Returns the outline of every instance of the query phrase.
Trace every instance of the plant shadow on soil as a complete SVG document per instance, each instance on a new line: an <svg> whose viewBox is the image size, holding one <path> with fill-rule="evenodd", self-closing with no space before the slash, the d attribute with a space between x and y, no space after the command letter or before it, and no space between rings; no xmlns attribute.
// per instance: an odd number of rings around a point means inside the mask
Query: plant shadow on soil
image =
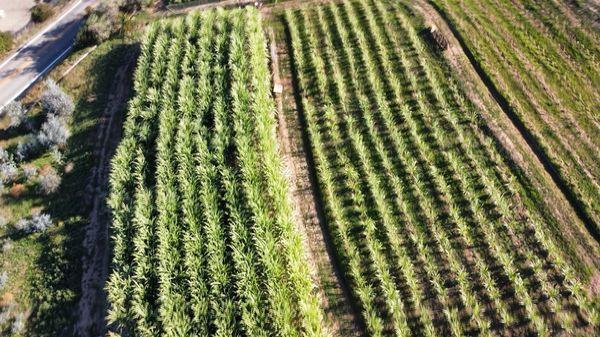
<svg viewBox="0 0 600 337"><path fill-rule="evenodd" d="M41 235L37 239L41 246L40 254L34 265L36 270L30 280L31 290L32 312L27 325L28 334L36 336L71 336L74 314L81 291L81 257L84 253L82 245L83 235L90 211L90 191L86 191L95 160L94 147L100 119L112 87L113 77L123 58L131 48L138 48L135 44L118 44L110 43L106 49L98 48L99 56L93 60L88 72L84 78L74 79L76 90L83 88L76 99L76 105L71 126L72 133L64 156L65 162L72 164L72 171L63 174L62 182L58 192L45 198L43 204L47 206L44 212L50 214L55 224L61 224Z"/></svg>

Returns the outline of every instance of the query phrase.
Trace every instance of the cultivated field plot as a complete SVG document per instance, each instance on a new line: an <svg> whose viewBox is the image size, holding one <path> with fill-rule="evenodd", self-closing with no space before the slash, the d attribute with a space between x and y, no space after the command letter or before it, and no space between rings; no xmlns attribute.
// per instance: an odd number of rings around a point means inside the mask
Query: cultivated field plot
<svg viewBox="0 0 600 337"><path fill-rule="evenodd" d="M193 14L184 19L153 25L144 43L135 76L135 96L131 101L123 139L113 162L110 202L113 212L113 235L114 245L113 270L107 286L111 308L108 316L114 330L137 336L324 336L321 309L315 296L299 235L295 232L275 136L275 120L266 50L266 41L258 11L251 9L230 11L219 10Z"/></svg>
<svg viewBox="0 0 600 337"><path fill-rule="evenodd" d="M513 110L517 117L534 138L566 184L568 188L590 219L586 221L597 239L600 232L600 147L600 46L600 35L575 13L568 5L568 1L556 0L543 1L535 0L433 0L459 32L470 51Z"/></svg>
<svg viewBox="0 0 600 337"><path fill-rule="evenodd" d="M312 5L287 11L285 16L300 100L327 220L343 269L361 313L368 335L428 336L497 335L507 336L569 334L593 334L598 324L597 297L590 299L574 269L552 237L547 223L557 221L540 212L530 201L514 171L499 151L499 145L484 132L479 114L464 96L456 81L419 34L422 23L402 1L381 1L375 0Z"/></svg>

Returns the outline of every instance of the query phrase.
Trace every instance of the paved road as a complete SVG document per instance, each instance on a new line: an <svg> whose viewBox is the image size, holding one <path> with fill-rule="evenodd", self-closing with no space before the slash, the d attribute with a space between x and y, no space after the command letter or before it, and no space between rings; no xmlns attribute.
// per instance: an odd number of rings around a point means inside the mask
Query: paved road
<svg viewBox="0 0 600 337"><path fill-rule="evenodd" d="M83 21L85 10L88 6L95 6L99 0L77 0L67 7L63 13L25 44L15 53L0 61L0 109L12 100L17 98L41 77L66 56L71 49L78 30Z"/></svg>

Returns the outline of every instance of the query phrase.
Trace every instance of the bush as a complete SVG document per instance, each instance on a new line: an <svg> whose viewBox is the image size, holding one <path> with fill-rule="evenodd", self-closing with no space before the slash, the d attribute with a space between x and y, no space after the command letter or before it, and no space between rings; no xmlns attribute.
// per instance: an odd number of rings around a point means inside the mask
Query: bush
<svg viewBox="0 0 600 337"><path fill-rule="evenodd" d="M15 317L11 327L11 333L14 334L19 334L25 330L25 326L27 321L27 318L25 313L18 313Z"/></svg>
<svg viewBox="0 0 600 337"><path fill-rule="evenodd" d="M10 159L10 155L9 155L8 151L7 151L2 147L0 147L0 163L3 163L9 160Z"/></svg>
<svg viewBox="0 0 600 337"><path fill-rule="evenodd" d="M18 176L19 172L17 167L13 161L9 160L2 163L0 163L0 184L1 184L5 185L13 182Z"/></svg>
<svg viewBox="0 0 600 337"><path fill-rule="evenodd" d="M52 226L52 221L50 215L44 213L33 216L29 221L30 231L37 232L45 231L45 230L51 226Z"/></svg>
<svg viewBox="0 0 600 337"><path fill-rule="evenodd" d="M132 13L138 11L148 4L150 2L147 0L119 0L118 2L119 10L123 12L130 13Z"/></svg>
<svg viewBox="0 0 600 337"><path fill-rule="evenodd" d="M19 141L15 150L14 155L18 161L22 161L34 155L39 151L40 147L40 143L38 139L35 135L28 134L25 140Z"/></svg>
<svg viewBox="0 0 600 337"><path fill-rule="evenodd" d="M45 146L50 147L56 146L58 147L62 147L66 146L66 143L70 134L65 121L61 118L55 115L49 114L47 119L42 126L37 138L40 143Z"/></svg>
<svg viewBox="0 0 600 337"><path fill-rule="evenodd" d="M49 79L45 81L46 89L42 94L40 100L43 107L46 113L53 114L60 116L67 116L72 114L74 110L74 104L70 96L65 93L58 85L55 81Z"/></svg>
<svg viewBox="0 0 600 337"><path fill-rule="evenodd" d="M54 10L52 6L48 4L44 3L38 3L38 4L31 8L31 18L33 22L40 23L45 21L53 15L54 15Z"/></svg>
<svg viewBox="0 0 600 337"><path fill-rule="evenodd" d="M39 187L41 192L47 195L51 194L57 191L60 185L61 181L61 177L54 168L48 167L47 169L41 170L39 174L38 181Z"/></svg>
<svg viewBox="0 0 600 337"><path fill-rule="evenodd" d="M13 249L13 243L11 239L9 238L5 238L3 242L1 246L2 246L1 249L2 252L5 253Z"/></svg>
<svg viewBox="0 0 600 337"><path fill-rule="evenodd" d="M27 187L23 184L15 184L10 188L9 193L12 198L16 199L20 198L23 194L27 192Z"/></svg>
<svg viewBox="0 0 600 337"><path fill-rule="evenodd" d="M22 166L23 174L25 178L28 182L32 181L37 175L38 172L37 167L30 165L24 165L26 166Z"/></svg>
<svg viewBox="0 0 600 337"><path fill-rule="evenodd" d="M1 55L7 52L13 47L14 41L13 35L9 32L2 31L1 33L0 31L0 55Z"/></svg>
<svg viewBox="0 0 600 337"><path fill-rule="evenodd" d="M95 10L90 13L86 21L80 29L77 35L77 44L81 46L87 46L102 43L111 37L118 30L119 22L119 14L117 5L113 2L109 2L107 3L103 3Z"/></svg>
<svg viewBox="0 0 600 337"><path fill-rule="evenodd" d="M51 217L47 214L43 213L34 216L29 219L21 218L14 226L16 230L25 232L26 233L42 232L52 226L52 222Z"/></svg>
<svg viewBox="0 0 600 337"><path fill-rule="evenodd" d="M10 120L9 127L16 127L20 126L22 122L26 119L26 112L20 102L12 101L6 105L2 110L2 114L7 114Z"/></svg>

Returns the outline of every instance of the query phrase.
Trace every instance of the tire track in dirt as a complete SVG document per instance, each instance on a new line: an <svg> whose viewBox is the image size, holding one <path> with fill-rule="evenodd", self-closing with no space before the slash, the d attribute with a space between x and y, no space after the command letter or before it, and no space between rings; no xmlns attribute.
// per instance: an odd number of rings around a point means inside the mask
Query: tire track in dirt
<svg viewBox="0 0 600 337"><path fill-rule="evenodd" d="M93 157L98 158L92 170L86 192L91 210L83 242L84 253L82 260L81 297L75 313L76 320L73 335L79 337L105 336L107 324L105 317L108 305L104 288L109 269L110 251L109 231L110 213L105 200L108 190L109 163L121 137L121 127L125 102L129 95L131 84L131 76L137 53L131 49L124 59L122 65L116 72L108 98L106 107L99 122L99 128Z"/></svg>
<svg viewBox="0 0 600 337"><path fill-rule="evenodd" d="M339 269L335 251L325 225L325 220L321 209L311 166L309 155L306 150L306 140L303 136L300 118L295 101L291 74L287 73L281 81L279 77L279 57L289 63L289 55L285 47L275 47L273 33L270 34L272 67L274 75L274 83L282 85L283 93L274 93L277 104L278 133L280 144L280 151L284 160L286 177L290 185L292 203L297 227L301 234L313 279L317 286L317 292L326 316L325 321L334 336L360 337L365 336L363 325L357 310L351 299L350 290L344 282L343 275ZM285 99L286 108L282 107Z"/></svg>

